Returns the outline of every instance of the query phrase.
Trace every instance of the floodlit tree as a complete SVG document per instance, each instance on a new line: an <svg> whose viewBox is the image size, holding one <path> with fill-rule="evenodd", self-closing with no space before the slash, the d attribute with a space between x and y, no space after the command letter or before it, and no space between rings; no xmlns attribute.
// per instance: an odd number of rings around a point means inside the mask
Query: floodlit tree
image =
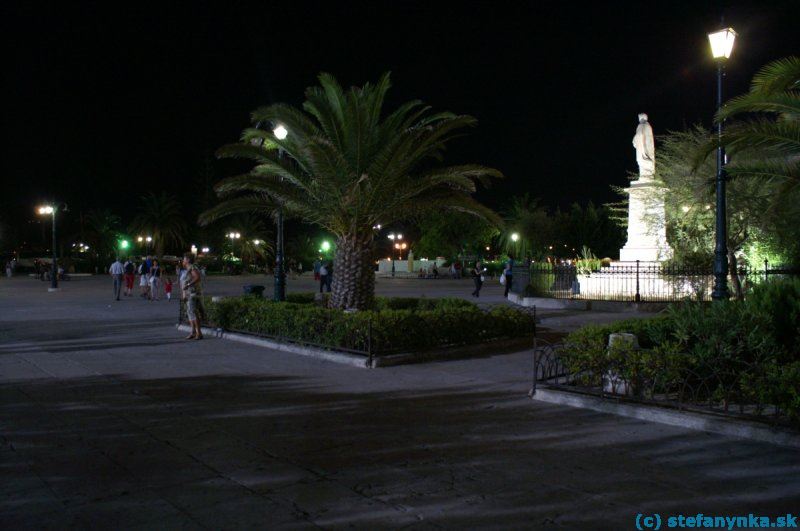
<svg viewBox="0 0 800 531"><path fill-rule="evenodd" d="M318 86L308 88L302 110L281 103L257 109L251 116L255 126L244 131L240 143L223 147L218 154L223 157L246 158L256 164L247 174L223 179L215 188L225 201L201 215L201 224L235 212L274 212L279 205L287 213L323 227L336 237L336 249L331 304L335 308L362 309L370 307L374 298L373 225L387 225L430 210L463 212L495 222L499 221L496 214L473 199L476 182L502 176L498 170L478 165L441 166L444 149L448 142L476 124L473 117L446 112L434 113L420 101L411 101L390 112L384 111L384 98L390 86L389 74L383 75L377 83L344 90L330 74L320 74ZM277 136L271 129L280 125L289 134ZM270 124L270 129L264 130L259 125Z"/></svg>

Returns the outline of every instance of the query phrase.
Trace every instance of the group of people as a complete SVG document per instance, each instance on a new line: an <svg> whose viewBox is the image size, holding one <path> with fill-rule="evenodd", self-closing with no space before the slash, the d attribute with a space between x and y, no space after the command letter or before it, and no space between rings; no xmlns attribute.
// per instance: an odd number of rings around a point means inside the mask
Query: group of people
<svg viewBox="0 0 800 531"><path fill-rule="evenodd" d="M109 268L109 273L113 279L114 296L119 302L124 282L124 296L133 296L134 283L136 273L140 276L141 297L151 300L159 300L161 278L165 278L163 285L166 299L171 301L173 288L173 280L162 268L157 259L149 256L137 266L132 260L128 259L123 263L118 257ZM180 287L182 299L186 301L187 318L191 327L191 334L185 338L197 340L203 339L201 324L205 314L202 299L203 272L195 263L195 256L191 253L186 253L181 263L175 265L177 282Z"/></svg>
<svg viewBox="0 0 800 531"><path fill-rule="evenodd" d="M140 297L152 301L160 300L162 292L167 300L171 300L174 283L173 279L155 257L147 256L141 263L137 264L129 258L123 263L118 257L108 270L113 280L113 291L115 299L119 301L121 296L132 297L137 273L139 278ZM183 269L180 265L175 265L175 272L178 277L177 281L182 283Z"/></svg>
<svg viewBox="0 0 800 531"><path fill-rule="evenodd" d="M471 276L473 279L475 288L471 296L478 298L485 279L485 274L487 270L480 261L476 261L475 265L470 271ZM503 271L501 275L501 282L504 286L504 297L507 297L513 280L513 273L514 259L512 255L509 255L509 259L505 263Z"/></svg>

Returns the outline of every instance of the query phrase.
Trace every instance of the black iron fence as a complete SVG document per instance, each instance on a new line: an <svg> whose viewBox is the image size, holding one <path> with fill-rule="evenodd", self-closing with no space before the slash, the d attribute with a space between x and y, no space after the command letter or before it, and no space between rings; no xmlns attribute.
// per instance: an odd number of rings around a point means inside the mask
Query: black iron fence
<svg viewBox="0 0 800 531"><path fill-rule="evenodd" d="M768 391L773 387L775 375L768 365L720 358L699 363L670 365L657 362L647 365L641 360L650 358L644 350L621 355L610 348L606 349L605 355L585 357L572 353L569 345L549 343L536 338L533 354L533 373L531 397L543 388L577 393L608 399L630 401L689 411L710 412L778 425L797 425L796 419L774 404Z"/></svg>
<svg viewBox="0 0 800 531"><path fill-rule="evenodd" d="M608 267L590 268L572 264L533 263L528 266L514 267L512 292L526 296L571 299L646 302L663 302L678 301L690 298L696 300L710 300L714 277L712 268L694 268L665 265L650 262L644 263L638 261L633 263L615 264ZM738 269L736 278L729 277L730 292L735 292L734 286L737 281L744 291L751 285L765 280L800 275L800 270L788 267L771 267L765 261L765 267L756 269L743 267Z"/></svg>

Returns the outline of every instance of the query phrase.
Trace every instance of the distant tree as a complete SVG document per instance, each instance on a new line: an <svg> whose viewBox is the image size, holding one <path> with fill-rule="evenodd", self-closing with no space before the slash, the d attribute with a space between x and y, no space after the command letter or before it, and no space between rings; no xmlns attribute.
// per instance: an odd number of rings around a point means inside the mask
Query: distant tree
<svg viewBox="0 0 800 531"><path fill-rule="evenodd" d="M554 221L548 213L546 208L540 205L538 198L531 198L528 193L514 197L510 206L503 213L505 228L497 237L499 246L504 252L514 254L519 258L528 258L539 259L547 255L555 233ZM514 242L513 234L518 234L519 238Z"/></svg>
<svg viewBox="0 0 800 531"><path fill-rule="evenodd" d="M101 264L113 258L117 250L117 241L120 236L121 219L108 209L91 210L85 218L85 224L82 238L86 244L90 246L90 250L99 259Z"/></svg>
<svg viewBox="0 0 800 531"><path fill-rule="evenodd" d="M615 256L625 242L625 233L618 223L613 220L613 212L606 206L595 206L591 201L584 207L577 203L573 203L567 212L558 212L554 219L555 244L561 246L558 253L566 252L574 257L584 247L588 247L596 255L600 257Z"/></svg>
<svg viewBox="0 0 800 531"><path fill-rule="evenodd" d="M491 245L492 240L499 232L498 228L493 224L483 219L470 215L456 212L452 213L431 213L419 220L417 224L420 236L418 240L412 244L412 249L417 256L434 258L440 256L452 259L465 254L481 256L487 254L486 247Z"/></svg>
<svg viewBox="0 0 800 531"><path fill-rule="evenodd" d="M185 237L187 230L187 224L180 205L175 198L163 192L158 195L152 192L141 197L139 210L130 227L131 233L152 235L157 257L163 257L165 249L170 248L177 252L185 243Z"/></svg>
<svg viewBox="0 0 800 531"><path fill-rule="evenodd" d="M242 265L246 270L250 264L266 266L273 255L274 248L271 231L267 229L267 224L264 219L252 214L240 214L226 219L224 234L235 232L240 234L241 238L235 240L227 239L226 245L230 250L231 254L242 260Z"/></svg>
<svg viewBox="0 0 800 531"><path fill-rule="evenodd" d="M474 118L445 112L433 114L420 101L411 101L388 113L384 113L384 98L390 86L388 73L376 83L344 90L332 76L323 73L319 78L320 86L307 89L303 111L281 103L256 110L252 116L254 124L280 124L288 130L288 136L278 139L273 132L256 127L244 131L241 143L221 148L220 156L248 158L257 164L249 173L222 180L215 189L226 198L220 205L204 213L200 220L205 223L234 212L273 212L279 204L290 214L328 230L337 238L331 304L335 308L365 309L371 306L374 297L373 226L379 223L388 225L426 211L460 211L490 220L498 218L495 214L472 198L476 181L502 176L498 170L475 165L441 167L438 163L448 142L476 123ZM285 158L279 156L278 149L285 153Z"/></svg>

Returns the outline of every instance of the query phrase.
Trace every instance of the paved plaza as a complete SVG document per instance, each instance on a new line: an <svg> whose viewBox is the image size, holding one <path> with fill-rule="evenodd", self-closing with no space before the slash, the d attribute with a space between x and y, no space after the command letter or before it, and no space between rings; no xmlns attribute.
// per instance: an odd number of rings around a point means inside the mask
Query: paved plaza
<svg viewBox="0 0 800 531"><path fill-rule="evenodd" d="M175 328L177 302L148 302L135 297L113 302L110 279L96 278L67 281L59 293L47 293L47 283L21 277L0 280L0 527L6 529L128 529L349 528L372 529L632 529L637 513L731 515L800 512L800 451L534 401L527 397L531 368L530 352L474 359L366 370L215 339L188 343ZM469 296L469 281L378 279L377 292L384 295ZM620 315L545 312L545 320L570 330L579 321L620 319ZM206 291L211 294L240 294L242 283L267 283L263 279L210 277ZM487 283L481 303L504 304L499 284ZM314 282L296 278L289 283L291 291L308 291Z"/></svg>

